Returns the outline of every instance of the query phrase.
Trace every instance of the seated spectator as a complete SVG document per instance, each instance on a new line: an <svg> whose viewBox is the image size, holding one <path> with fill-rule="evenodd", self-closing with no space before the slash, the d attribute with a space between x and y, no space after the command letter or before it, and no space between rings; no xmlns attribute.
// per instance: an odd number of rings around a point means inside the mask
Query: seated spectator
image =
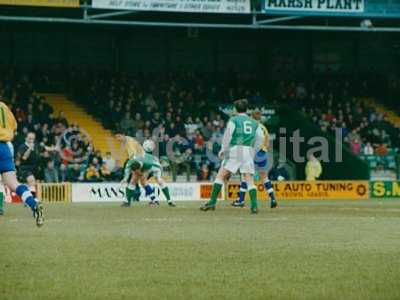
<svg viewBox="0 0 400 300"><path fill-rule="evenodd" d="M56 123L61 123L63 125L67 128L68 126L68 122L65 116L65 115L64 111L60 111L57 118L55 120Z"/></svg>
<svg viewBox="0 0 400 300"><path fill-rule="evenodd" d="M96 163L92 162L88 167L85 173L85 180L89 182L99 182L101 181L101 177L99 169L97 167Z"/></svg>
<svg viewBox="0 0 400 300"><path fill-rule="evenodd" d="M359 140L357 139L354 140L350 142L351 149L353 154L358 155L360 154L361 148L361 144Z"/></svg>
<svg viewBox="0 0 400 300"><path fill-rule="evenodd" d="M115 159L112 157L111 152L107 152L105 157L103 159L103 163L105 163L106 164L108 169L109 169L111 173L115 171L116 167L117 167Z"/></svg>
<svg viewBox="0 0 400 300"><path fill-rule="evenodd" d="M69 167L67 171L67 181L70 182L77 182L81 181L81 166L78 164L76 163L71 166L73 167Z"/></svg>
<svg viewBox="0 0 400 300"><path fill-rule="evenodd" d="M269 173L269 179L275 181L283 181L288 180L290 179L289 174L286 168L285 169L285 164L282 162L280 162L272 168Z"/></svg>
<svg viewBox="0 0 400 300"><path fill-rule="evenodd" d="M105 162L103 162L103 164L101 166L100 170L101 178L104 180L108 181L112 179L112 175L110 170Z"/></svg>
<svg viewBox="0 0 400 300"><path fill-rule="evenodd" d="M200 170L198 171L197 178L198 181L210 181L211 173L208 165L207 164L203 164Z"/></svg>
<svg viewBox="0 0 400 300"><path fill-rule="evenodd" d="M129 111L127 111L124 116L124 117L121 121L119 127L120 125L121 130L122 130L128 134L126 135L133 135L135 127L135 123L131 117L131 115Z"/></svg>
<svg viewBox="0 0 400 300"><path fill-rule="evenodd" d="M66 182L67 180L67 166L64 164L60 164L59 168L59 172L58 172L59 174L58 179L59 177L59 182Z"/></svg>
<svg viewBox="0 0 400 300"><path fill-rule="evenodd" d="M54 163L53 161L49 161L47 164L47 166L44 171L44 176L46 184L47 183L55 183L59 182L58 174L58 170L55 168Z"/></svg>
<svg viewBox="0 0 400 300"><path fill-rule="evenodd" d="M366 155L373 155L374 153L374 149L371 144L370 142L366 142L368 143L364 146L363 150L363 154Z"/></svg>
<svg viewBox="0 0 400 300"><path fill-rule="evenodd" d="M193 154L191 149L186 147L186 144L182 137L178 135L175 139L175 144L173 158L171 162L171 168L173 180L176 181L176 176L182 172L185 172L187 181L190 181L190 176L193 159Z"/></svg>
<svg viewBox="0 0 400 300"><path fill-rule="evenodd" d="M376 154L382 156L386 155L388 152L388 150L386 144L380 144L376 149Z"/></svg>

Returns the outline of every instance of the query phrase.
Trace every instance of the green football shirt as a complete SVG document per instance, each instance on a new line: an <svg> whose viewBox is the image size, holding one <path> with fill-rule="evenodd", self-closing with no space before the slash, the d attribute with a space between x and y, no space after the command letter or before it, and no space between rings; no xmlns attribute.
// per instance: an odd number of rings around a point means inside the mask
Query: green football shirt
<svg viewBox="0 0 400 300"><path fill-rule="evenodd" d="M243 146L253 146L256 138L256 134L258 126L258 122L245 114L239 114L229 119L235 126L230 143L230 146L242 145Z"/></svg>

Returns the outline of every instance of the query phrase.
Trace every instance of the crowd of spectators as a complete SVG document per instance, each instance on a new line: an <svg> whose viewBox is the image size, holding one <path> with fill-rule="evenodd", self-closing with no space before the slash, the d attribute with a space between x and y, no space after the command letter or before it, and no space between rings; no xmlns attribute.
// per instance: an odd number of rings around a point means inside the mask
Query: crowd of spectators
<svg viewBox="0 0 400 300"><path fill-rule="evenodd" d="M226 117L219 109L219 105L232 102L239 97L248 97L253 104L263 102L262 98L254 85L254 77L247 75L231 74L224 80L219 81L218 86L210 85L209 80L198 74L191 72L180 72L163 76L147 75L128 76L124 74L104 74L96 73L77 81L72 90L74 97L84 104L89 112L102 122L105 127L111 129L121 129L126 134L134 137L141 141L147 138L151 138L157 141L160 158L171 158L171 153L167 153L167 143L171 140L175 141L172 155L174 159L164 159L165 165L168 165L175 180L177 174L184 174L189 178L190 174L196 174L197 178L207 180L212 172L219 166L219 162L210 161L208 154L217 155L221 138L225 127ZM71 77L85 76L81 74L75 74Z"/></svg>
<svg viewBox="0 0 400 300"><path fill-rule="evenodd" d="M299 107L312 121L317 126L324 132L335 135L338 129L353 154L358 155L379 155L383 156L391 152L397 152L400 148L400 128L395 127L389 122L384 114L378 112L375 108L368 104L367 97L371 94L374 87L370 80L366 80L353 82L346 80L327 80L323 82L314 82L308 89L304 83L297 83L293 82L289 83L281 82L278 87L277 94L281 102L285 102Z"/></svg>
<svg viewBox="0 0 400 300"><path fill-rule="evenodd" d="M124 74L72 72L69 74L72 79L68 88L71 97L86 107L87 111L101 121L106 128L119 129L141 141L147 138L152 138L158 142L158 153L164 165L170 169L172 175L185 174L188 178L195 173L197 180L210 180L212 174L219 166L219 162L210 160L208 155L214 155L218 153L227 118L219 109L219 105L229 103L240 97L247 97L253 105L265 103L252 76L232 73L224 80L219 80L217 85L213 85L211 80L193 72L183 72L162 76L146 75L128 76ZM63 112L54 115L52 108L35 91L32 83L27 76L18 76L10 71L3 73L0 79L0 96L3 101L7 102L17 118L19 126L14 142L16 166L24 178L34 177L45 182L82 181L96 182L120 179L122 170L109 152L104 155L94 149L90 139L81 132L77 124L68 124ZM309 84L302 82L279 82L273 99L279 103L286 103L300 108L323 132L332 133L339 129L353 154L384 155L393 150L400 148L400 129L392 126L384 116L358 99L372 93L373 85L369 80L361 80L356 83L345 79L325 79ZM167 154L167 142L174 139L173 160Z"/></svg>
<svg viewBox="0 0 400 300"><path fill-rule="evenodd" d="M91 141L80 130L79 126L75 124L69 124L62 112L55 116L52 107L46 103L44 97L36 93L32 83L27 76L19 76L10 69L7 73L3 71L0 80L0 101L7 103L17 119L18 127L13 143L14 149L15 163L20 180L26 181L34 186L35 180L47 182L58 182L101 181L119 177L121 171L109 153L104 158L98 151L94 151Z"/></svg>

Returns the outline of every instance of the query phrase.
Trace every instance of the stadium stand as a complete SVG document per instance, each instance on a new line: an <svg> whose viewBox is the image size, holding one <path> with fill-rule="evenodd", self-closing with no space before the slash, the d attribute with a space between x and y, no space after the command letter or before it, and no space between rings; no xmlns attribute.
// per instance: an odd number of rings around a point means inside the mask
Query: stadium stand
<svg viewBox="0 0 400 300"><path fill-rule="evenodd" d="M111 129L120 128L128 135L134 136L140 141L153 137L159 141L159 154L171 172L174 180L177 174L184 174L188 180L192 174L200 174L206 169L213 171L219 166L207 160L206 153L208 148L216 155L219 150L217 141L221 139L227 118L219 109L219 104L231 103L234 99L245 96L251 99L252 103L264 102L257 90L245 89L246 85L238 86L228 81L237 81L248 82L252 79L246 75L242 75L237 78L229 78L219 86L209 86L203 76L192 72L181 72L181 73L162 75L146 75L128 76L124 74L98 74L92 80L92 77L79 79L72 89L73 98L84 106L87 110L91 114L107 128ZM170 162L167 160L166 144L169 139L174 139L178 142L174 148L175 156L180 158ZM80 82L89 82L88 87L79 85ZM187 107L192 107L189 114Z"/></svg>
<svg viewBox="0 0 400 300"><path fill-rule="evenodd" d="M24 141L25 135L31 131L36 133L40 166L36 176L39 180L54 181L99 181L116 177L125 158L111 137L111 130L118 127L140 140L156 135L161 142L159 152L162 162L174 180L181 174L187 181L196 178L210 178L218 165L209 162L205 156L206 150L210 148L215 155L219 149L216 141L221 138L227 117L218 109L220 105L242 96L248 97L252 104L261 105L266 102L256 85L250 84L252 76L235 74L216 85L206 80L204 75L191 72L171 73L167 75L149 75L139 74L134 76L105 72L70 72L69 96L73 101L61 94L37 94L27 76L18 77L12 70L2 76L2 96L10 105L21 123L15 143L16 150ZM345 141L351 152L367 162L372 174L383 170L396 174L400 132L397 115L369 97L374 91L373 81L350 82L346 80L321 78L312 82L281 81L277 85L275 95L273 105L288 105L298 107L322 132L333 133L335 129L341 129ZM69 157L68 149L63 149L61 157L56 150L65 138L61 133L65 130L73 132L84 128L79 137L87 136L88 141L82 141L82 146L70 146L88 148L83 153L92 153L83 158ZM177 139L177 145L174 149L178 161L170 162L166 153L166 142L171 139ZM190 106L195 113L188 114L186 110ZM109 163L102 163L107 155ZM45 177L46 172L54 175ZM318 102L326 105L314 105Z"/></svg>
<svg viewBox="0 0 400 300"><path fill-rule="evenodd" d="M84 118L80 120L71 117L68 105L72 105L63 98L52 98L49 102L65 100L66 106L59 106L57 111L48 103L46 97L35 92L33 85L26 75L18 76L12 68L7 72L3 71L0 83L0 98L8 104L15 115L19 124L14 143L17 170L22 170L28 168L38 180L47 182L82 181L95 180L88 175L87 169L95 167L99 174L95 181L101 181L117 175L120 169L104 151L104 154L94 148L86 133L81 131L79 125ZM30 155L29 162L22 161L22 153L26 137L31 132L35 134L35 144L33 153ZM92 128L83 121L84 126L89 130ZM21 180L26 180L23 172L18 172L22 175ZM60 107L69 112L64 115ZM96 130L102 134L101 127ZM67 117L72 121L77 123L68 122ZM97 143L94 145L99 147L103 146ZM114 167L110 171L108 167Z"/></svg>
<svg viewBox="0 0 400 300"><path fill-rule="evenodd" d="M325 87L320 88L312 84L310 95L301 84L296 85L292 84L287 87L282 99L288 98L302 106L303 113L310 118L315 125L322 131L334 135L336 130L340 130L346 144L354 155L359 156L368 163L371 175L378 177L383 177L378 174L383 174L384 178L388 178L395 179L398 169L396 158L400 148L399 139L400 134L399 119L398 115L385 107L372 98L364 98L373 92L368 90L368 85L365 81L358 86L363 87L359 90L349 91L349 87L353 85L357 86L353 83L336 81ZM339 95L336 91L340 91Z"/></svg>

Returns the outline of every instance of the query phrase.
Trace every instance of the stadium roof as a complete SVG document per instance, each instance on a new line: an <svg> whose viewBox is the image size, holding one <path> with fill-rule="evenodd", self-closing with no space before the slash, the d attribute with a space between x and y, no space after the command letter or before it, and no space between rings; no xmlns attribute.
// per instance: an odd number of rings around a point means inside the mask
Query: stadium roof
<svg viewBox="0 0 400 300"><path fill-rule="evenodd" d="M220 28L266 30L302 30L325 31L349 31L372 32L400 32L400 18L389 15L377 15L373 18L369 18L369 15L362 14L358 16L345 17L341 14L316 15L304 14L296 12L282 12L278 14L267 14L261 10L246 14L187 13L155 12L124 10L97 9L89 5L83 5L77 8L65 8L1 6L0 21L15 22L36 22L82 24L92 24L130 26L186 27L209 28Z"/></svg>

